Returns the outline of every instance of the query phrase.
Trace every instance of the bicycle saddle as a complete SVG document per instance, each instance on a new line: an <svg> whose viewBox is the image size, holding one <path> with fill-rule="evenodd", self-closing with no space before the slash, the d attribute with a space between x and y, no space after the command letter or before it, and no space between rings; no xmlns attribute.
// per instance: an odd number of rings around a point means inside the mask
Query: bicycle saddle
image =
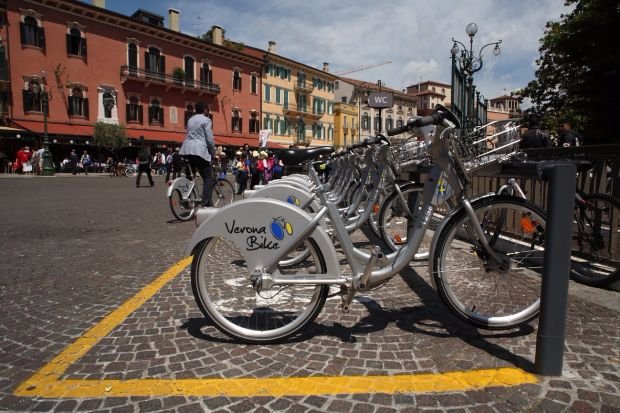
<svg viewBox="0 0 620 413"><path fill-rule="evenodd" d="M316 159L319 155L328 155L334 152L334 148L330 146L320 146L322 147L317 147L305 149L289 149L279 152L278 157L284 164L289 165L295 165L303 163L307 161Z"/></svg>

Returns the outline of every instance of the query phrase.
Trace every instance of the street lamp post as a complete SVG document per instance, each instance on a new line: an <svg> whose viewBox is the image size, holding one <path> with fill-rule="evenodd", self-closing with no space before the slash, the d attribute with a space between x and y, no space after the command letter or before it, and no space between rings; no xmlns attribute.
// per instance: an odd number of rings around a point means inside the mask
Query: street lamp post
<svg viewBox="0 0 620 413"><path fill-rule="evenodd" d="M45 71L41 71L41 76L42 80L41 85L41 98L43 106L43 120L44 124L43 147L44 150L43 155L43 161L42 176L54 176L55 172L52 159L52 155L49 149L49 140L47 124L47 118L48 114L49 102L51 99L46 87L46 75Z"/></svg>
<svg viewBox="0 0 620 413"><path fill-rule="evenodd" d="M475 87L473 84L473 75L483 68L483 50L490 46L495 46L492 52L494 56L500 55L501 51L499 46L502 42L502 40L485 44L476 54L473 49L473 40L478 30L476 23L469 23L466 27L466 32L469 37L469 50L465 44L453 38L452 37L453 44L451 51L453 62L458 63L459 70L466 75L467 79L467 99L468 97L466 119L474 115L472 112L474 107L473 102L475 95Z"/></svg>

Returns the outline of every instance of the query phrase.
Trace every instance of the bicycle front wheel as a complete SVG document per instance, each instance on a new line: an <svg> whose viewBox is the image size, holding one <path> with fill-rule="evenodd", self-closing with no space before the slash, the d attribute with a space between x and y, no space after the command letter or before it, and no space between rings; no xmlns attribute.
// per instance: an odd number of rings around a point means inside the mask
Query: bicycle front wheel
<svg viewBox="0 0 620 413"><path fill-rule="evenodd" d="M440 296L451 311L465 321L478 327L489 329L509 329L528 322L538 315L540 303L544 249L545 215L538 207L523 199L507 196L491 196L472 201L472 206L488 243L501 262L496 261L482 245L472 226L465 210L461 208L451 216L439 235L431 263L431 271Z"/></svg>
<svg viewBox="0 0 620 413"><path fill-rule="evenodd" d="M133 167L126 167L124 173L126 177L135 177L137 174L137 172L135 168Z"/></svg>
<svg viewBox="0 0 620 413"><path fill-rule="evenodd" d="M229 204L233 202L235 193L233 185L229 181L225 179L217 180L214 186L212 196L212 201L213 207L219 208Z"/></svg>
<svg viewBox="0 0 620 413"><path fill-rule="evenodd" d="M191 276L193 293L197 303L204 315L213 321L215 327L227 335L245 342L256 343L269 343L282 340L294 334L316 317L324 305L329 288L324 285L279 285L267 290L254 288L243 252L231 241L221 237L206 239L197 247L192 264ZM321 252L311 238L304 243L311 252L307 259L293 267L279 268L278 272L282 274L313 274L325 272L324 260Z"/></svg>
<svg viewBox="0 0 620 413"><path fill-rule="evenodd" d="M194 214L197 196L196 190L193 188L188 199L183 199L180 189L174 189L169 199L170 208L173 214L178 220L183 221L188 221L192 218Z"/></svg>
<svg viewBox="0 0 620 413"><path fill-rule="evenodd" d="M580 205L576 204L573 225L571 270L571 277L576 281L587 285L599 287L607 285L612 282L620 279L620 201L613 197L605 194L593 194L582 196L586 204Z"/></svg>

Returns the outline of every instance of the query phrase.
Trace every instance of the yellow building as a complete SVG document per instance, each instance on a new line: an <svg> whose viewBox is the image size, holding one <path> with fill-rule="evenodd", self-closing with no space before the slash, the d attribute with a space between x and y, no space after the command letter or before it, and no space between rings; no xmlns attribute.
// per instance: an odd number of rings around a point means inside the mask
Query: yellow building
<svg viewBox="0 0 620 413"><path fill-rule="evenodd" d="M334 105L334 147L338 149L350 146L359 141L358 136L358 120L359 118L358 105L354 104L350 104L343 102L336 102Z"/></svg>
<svg viewBox="0 0 620 413"><path fill-rule="evenodd" d="M337 77L329 73L329 65L324 62L322 70L297 62L277 54L275 42L269 42L269 47L267 51L245 46L244 52L252 54L261 53L265 63L264 69L262 73L262 97L261 102L262 122L261 129L268 129L272 130L271 142L286 146L318 146L334 144L334 90Z"/></svg>

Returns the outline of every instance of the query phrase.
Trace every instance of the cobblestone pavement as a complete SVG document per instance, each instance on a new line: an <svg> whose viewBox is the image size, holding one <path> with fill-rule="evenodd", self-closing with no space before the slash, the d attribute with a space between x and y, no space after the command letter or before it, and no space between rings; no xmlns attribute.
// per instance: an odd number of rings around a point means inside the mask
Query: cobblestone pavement
<svg viewBox="0 0 620 413"><path fill-rule="evenodd" d="M15 389L90 329L180 260L194 224L174 222L165 198L165 182L157 176L155 188L136 188L132 179L97 176L79 177L0 179L2 197L0 255L0 410L14 411L191 412L214 411L375 412L418 411L487 412L535 411L620 412L620 329L617 292L595 290L571 283L564 371L562 377L540 378L535 384L433 393L365 393L303 396L197 397L180 394L152 397L116 396L112 387L107 397L17 397ZM336 298L329 299L321 314L301 335L282 344L265 346L237 344L217 331L201 314L193 299L187 267L123 319L64 370L61 380L83 381L161 379L182 380L208 378L228 379L247 378L396 375L516 367L532 372L535 352L536 323L508 333L477 330L455 319L443 305L430 285L425 263L415 263L380 290L356 298L349 314L341 314Z"/></svg>

